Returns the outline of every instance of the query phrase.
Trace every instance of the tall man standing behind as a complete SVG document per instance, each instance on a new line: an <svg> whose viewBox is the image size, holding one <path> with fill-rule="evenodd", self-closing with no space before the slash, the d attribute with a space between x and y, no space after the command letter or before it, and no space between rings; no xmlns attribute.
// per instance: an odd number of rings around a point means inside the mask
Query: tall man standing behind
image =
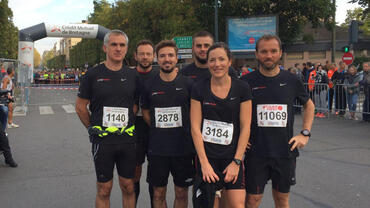
<svg viewBox="0 0 370 208"><path fill-rule="evenodd" d="M196 82L211 77L211 75L208 68L207 59L207 52L209 48L209 47L213 45L214 41L213 35L206 31L200 31L193 35L192 39L193 41L192 48L193 54L193 58L194 62L184 67L180 72L183 75L189 77L195 81ZM230 66L229 71L229 75L236 78L238 75L236 71L232 68Z"/></svg>
<svg viewBox="0 0 370 208"><path fill-rule="evenodd" d="M260 65L259 70L246 75L243 79L250 85L252 92L252 120L250 141L251 145L249 150L246 155L246 187L247 195L246 206L249 208L254 208L258 207L262 199L265 185L271 178L273 190L272 192L275 203L275 207L284 208L289 207L289 196L290 186L295 184L295 176L296 158L299 154L297 148L302 148L307 144L310 136L310 132L314 116L314 105L310 99L302 83L297 77L285 70L280 70L278 64L282 54L281 40L275 35L264 35L257 41L255 54ZM293 108L293 104L297 98L304 106L303 126L300 134L293 136L294 113Z"/></svg>
<svg viewBox="0 0 370 208"><path fill-rule="evenodd" d="M128 38L126 34L119 30L112 30L105 35L103 49L106 54L106 62L88 70L84 77L82 78L76 102L76 111L81 121L88 131L92 145L92 151L97 179L97 192L95 204L97 208L105 208L110 207L110 196L113 183L113 174L114 166L116 166L119 177L119 184L122 192L123 208L135 208L134 178L136 162L136 139L134 121L134 117L137 110L138 98L138 78L136 72L123 66L123 61L127 52L128 42ZM89 105L90 114L87 107Z"/></svg>
<svg viewBox="0 0 370 208"><path fill-rule="evenodd" d="M152 65L154 58L154 47L152 42L148 40L140 40L136 47L135 55L135 59L138 63L136 67L136 70L138 73L140 81L143 84L149 81L159 73L159 70L152 67ZM140 180L142 173L142 165L145 161L145 156L147 152L148 139L149 135L149 127L143 119L141 108L140 107L135 121L135 125L137 134L137 164L135 174L135 185L136 203L139 197L140 189ZM153 191L152 186L149 186L149 190L151 201L152 203Z"/></svg>

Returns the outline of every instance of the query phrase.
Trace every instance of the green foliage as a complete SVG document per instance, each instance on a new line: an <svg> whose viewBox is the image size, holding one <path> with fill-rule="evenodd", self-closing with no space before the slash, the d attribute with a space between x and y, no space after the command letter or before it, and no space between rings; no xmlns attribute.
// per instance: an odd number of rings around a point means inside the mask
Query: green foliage
<svg viewBox="0 0 370 208"><path fill-rule="evenodd" d="M350 0L349 3L357 3L362 7L364 8L362 18L363 20L367 18L369 18L370 10L369 5L370 7L370 0Z"/></svg>
<svg viewBox="0 0 370 208"><path fill-rule="evenodd" d="M364 16L364 9L362 8L356 8L352 10L347 10L347 15L344 23L341 24L341 28L342 27L348 28L352 20L356 20L360 21L364 23L365 24L361 26L360 29L363 30L365 35L370 36L370 15Z"/></svg>
<svg viewBox="0 0 370 208"><path fill-rule="evenodd" d="M149 39L155 44L164 39L171 39L177 36L192 36L196 31L206 30L214 34L214 0L121 0L111 4L105 0L94 0L94 12L88 17L88 22L92 24L99 24L110 29L119 29L127 33L129 40L129 49L126 57L133 63L133 55L137 42L142 39ZM331 29L334 23L332 18L335 8L330 0L264 0L221 0L219 7L219 41L226 41L226 17L247 17L261 15L278 15L279 21L279 35L284 43L291 43L301 35L304 25L309 22L315 27L324 26ZM83 66L87 60L90 66L105 59L104 53L102 55L101 44L97 50L97 43L92 43L93 41L84 40L73 47L70 58L72 67Z"/></svg>
<svg viewBox="0 0 370 208"><path fill-rule="evenodd" d="M8 6L8 0L1 0L0 3L0 57L3 58L17 59L18 41L18 30L14 25L12 20L13 14L11 10Z"/></svg>
<svg viewBox="0 0 370 208"><path fill-rule="evenodd" d="M47 65L48 69L64 69L66 61L66 59L65 55L60 55L55 57L54 57L47 61Z"/></svg>
<svg viewBox="0 0 370 208"><path fill-rule="evenodd" d="M355 58L352 64L356 66L357 68L358 66L358 71L362 71L363 69L362 70L362 65L364 62L368 62L370 61L370 57L366 56L361 56L359 57L355 57Z"/></svg>

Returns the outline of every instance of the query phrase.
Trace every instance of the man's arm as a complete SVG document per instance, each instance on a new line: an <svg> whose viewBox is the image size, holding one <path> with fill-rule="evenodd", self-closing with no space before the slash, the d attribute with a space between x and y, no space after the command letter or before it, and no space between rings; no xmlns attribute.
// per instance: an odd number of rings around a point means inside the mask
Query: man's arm
<svg viewBox="0 0 370 208"><path fill-rule="evenodd" d="M302 129L306 129L310 131L311 131L312 125L314 118L314 113L315 107L310 98L303 106L304 108L303 122L303 126ZM292 144L294 141L294 143L291 148L291 151L293 151L296 147L301 148L305 146L308 142L309 138L308 136L305 136L300 133L300 134L292 138L289 142L289 144Z"/></svg>
<svg viewBox="0 0 370 208"><path fill-rule="evenodd" d="M142 107L143 120L148 124L146 125L151 126L150 110L151 109L143 109Z"/></svg>
<svg viewBox="0 0 370 208"><path fill-rule="evenodd" d="M7 88L7 84L8 85L10 80L8 78L4 78L2 81L2 90L5 90Z"/></svg>
<svg viewBox="0 0 370 208"><path fill-rule="evenodd" d="M90 114L88 110L87 105L88 105L90 101L88 99L84 99L79 97L77 97L76 102L76 106L75 108L76 112L80 119L83 125L87 128L89 127L90 123Z"/></svg>

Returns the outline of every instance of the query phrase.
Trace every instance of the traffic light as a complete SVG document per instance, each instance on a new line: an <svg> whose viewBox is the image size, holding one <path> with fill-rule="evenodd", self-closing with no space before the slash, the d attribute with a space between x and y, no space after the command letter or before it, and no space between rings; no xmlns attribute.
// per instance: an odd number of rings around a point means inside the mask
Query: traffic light
<svg viewBox="0 0 370 208"><path fill-rule="evenodd" d="M359 38L360 34L364 32L358 28L363 25L363 23L356 20L352 20L349 28L349 40L350 44L355 43L357 43Z"/></svg>
<svg viewBox="0 0 370 208"><path fill-rule="evenodd" d="M350 51L350 47L348 46L343 46L342 49L343 52L346 53Z"/></svg>

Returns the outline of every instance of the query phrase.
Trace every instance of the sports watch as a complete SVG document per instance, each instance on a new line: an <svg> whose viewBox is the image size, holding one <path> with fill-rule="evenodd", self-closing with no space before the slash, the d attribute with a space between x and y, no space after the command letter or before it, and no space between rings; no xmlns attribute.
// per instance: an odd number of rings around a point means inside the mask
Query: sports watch
<svg viewBox="0 0 370 208"><path fill-rule="evenodd" d="M242 161L238 159L234 158L233 160L239 167L241 165Z"/></svg>
<svg viewBox="0 0 370 208"><path fill-rule="evenodd" d="M300 133L305 136L311 137L311 132L307 129L305 129L300 132Z"/></svg>

